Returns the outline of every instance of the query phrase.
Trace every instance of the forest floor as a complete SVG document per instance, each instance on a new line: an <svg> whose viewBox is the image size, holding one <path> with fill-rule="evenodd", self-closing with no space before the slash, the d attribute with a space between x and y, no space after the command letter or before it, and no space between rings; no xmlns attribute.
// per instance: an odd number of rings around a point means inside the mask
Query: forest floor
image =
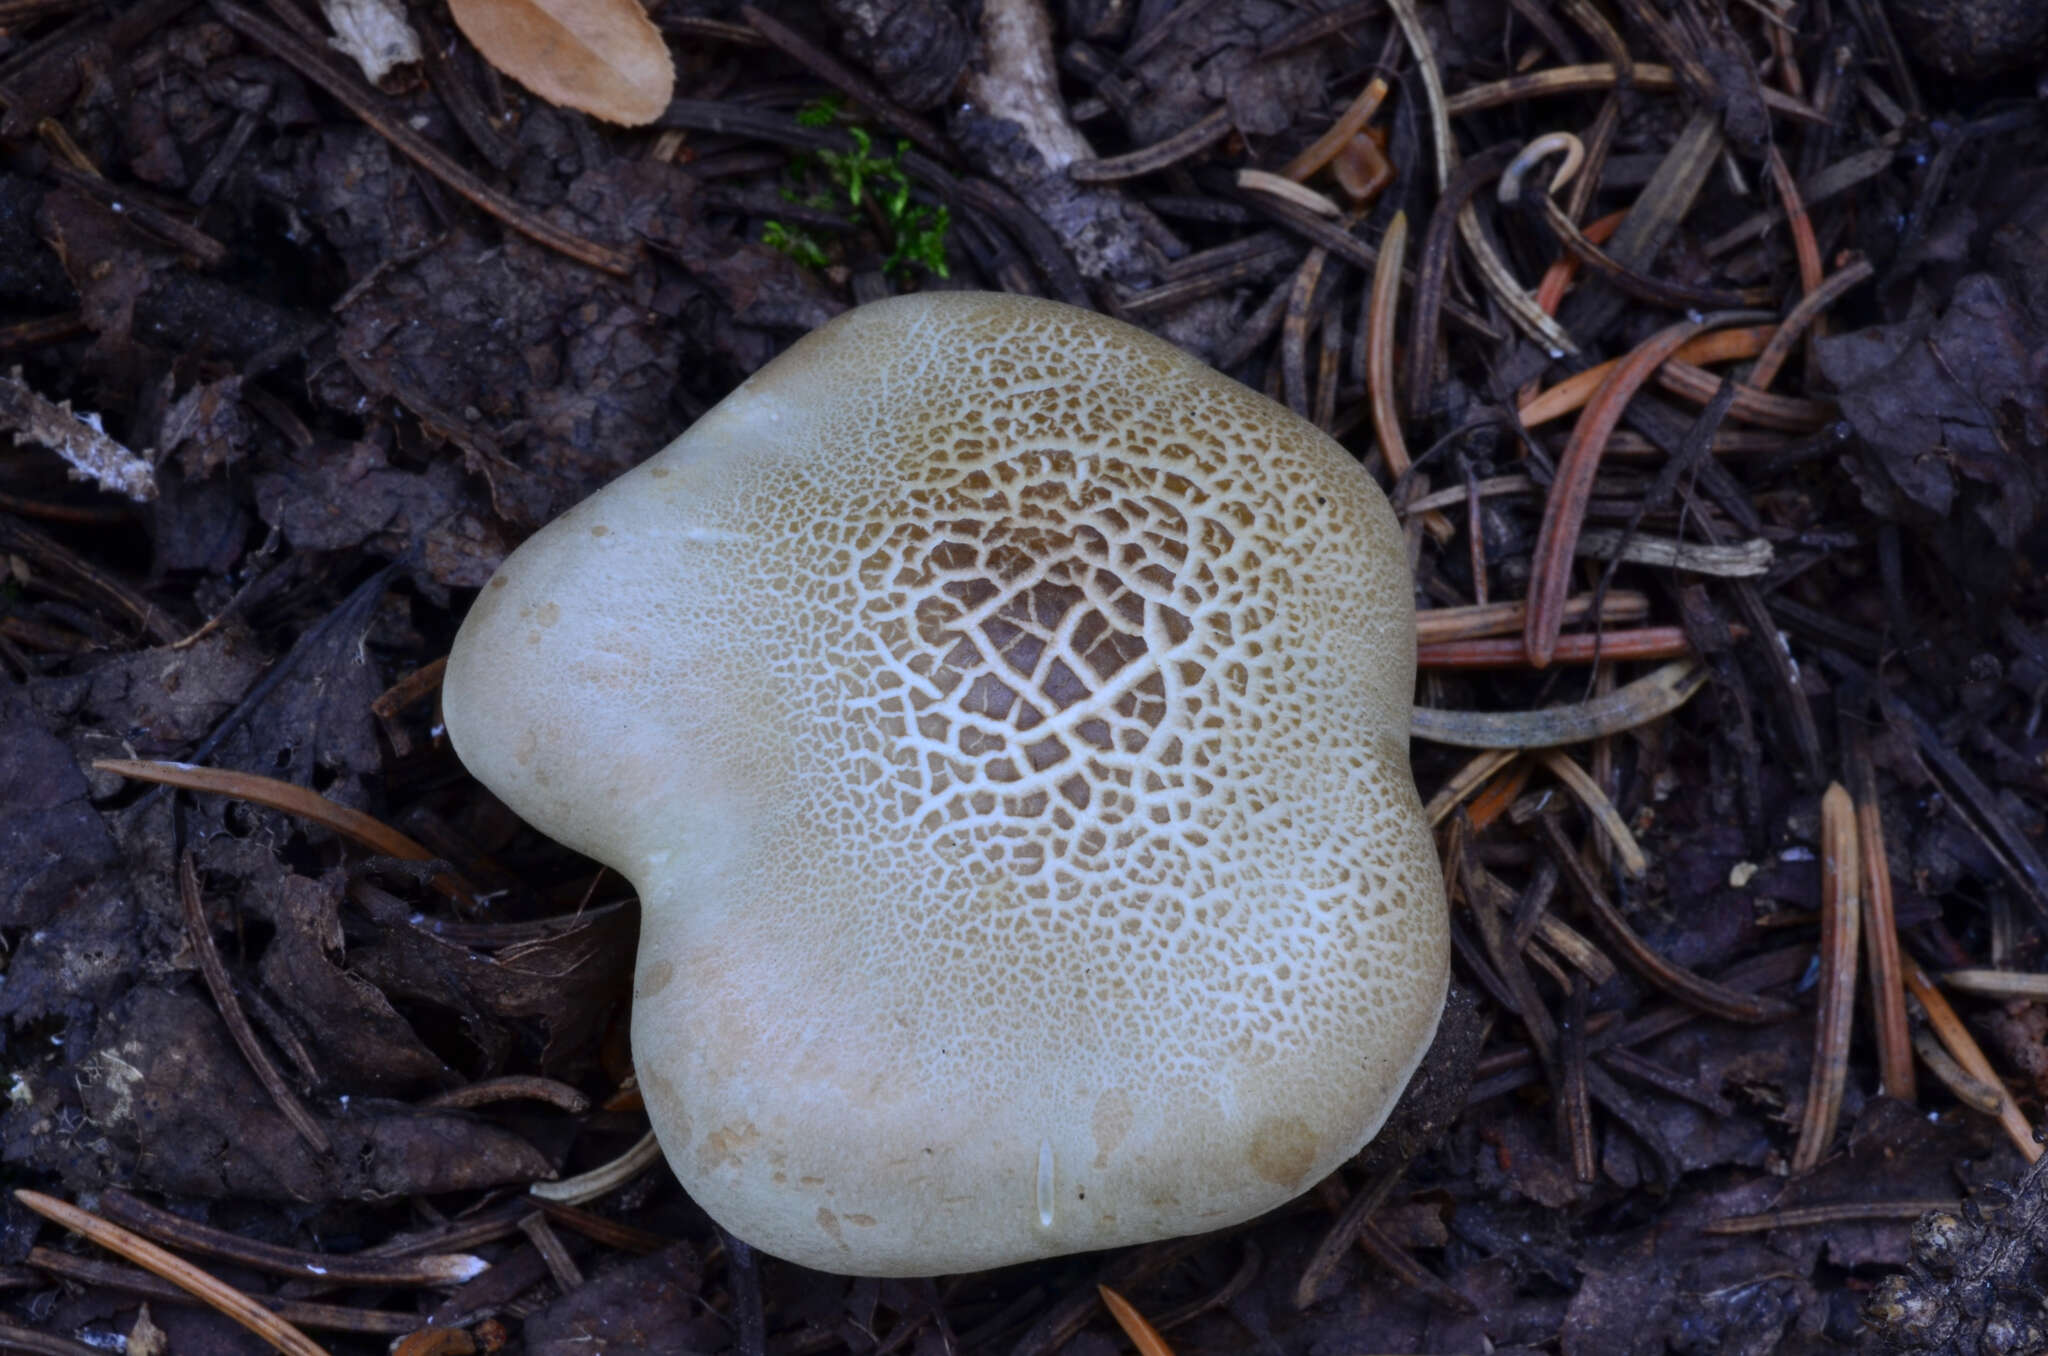
<svg viewBox="0 0 2048 1356"><path fill-rule="evenodd" d="M47 1214L160 1240L273 1316L273 1346L429 1352L1112 1353L1124 1342L1096 1287L1122 1294L1178 1353L2044 1351L2048 1181L2024 1177L2048 1095L2048 536L2048 50L2026 0L1543 3L1539 1L999 0L752 8L665 0L651 11L678 65L677 97L651 127L619 128L541 102L480 59L437 4L408 11L427 57L369 84L301 0L0 0L0 846L0 1347L48 1353L260 1351L264 1340L193 1300L191 1268L111 1260ZM513 545L655 451L798 336L862 300L933 286L1029 291L1123 316L1293 407L1358 454L1392 494L1415 554L1423 708L1495 714L1466 744L1415 743L1452 894L1457 1002L1404 1128L1283 1210L1220 1234L967 1276L873 1282L807 1272L724 1239L657 1162L580 1206L537 1200L526 1187L610 1163L643 1138L625 1034L638 906L618 879L529 831L466 775L437 724L438 669L468 603ZM1560 132L1586 153L1574 178L1545 194L1555 164L1510 158ZM1317 143L1379 78L1386 96L1363 125ZM1407 281L1377 266L1399 215Z"/></svg>

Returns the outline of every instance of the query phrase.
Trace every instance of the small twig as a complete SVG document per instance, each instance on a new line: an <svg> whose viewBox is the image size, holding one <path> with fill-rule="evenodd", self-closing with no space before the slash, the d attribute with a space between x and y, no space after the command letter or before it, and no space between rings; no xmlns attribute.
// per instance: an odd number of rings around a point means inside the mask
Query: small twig
<svg viewBox="0 0 2048 1356"><path fill-rule="evenodd" d="M1481 498L1527 493L1536 488L1536 482L1527 474L1511 473L1460 483L1426 495L1415 495L1396 507L1397 515L1404 516L1433 509L1447 508L1464 503L1475 493Z"/></svg>
<svg viewBox="0 0 2048 1356"><path fill-rule="evenodd" d="M1311 244L1325 247L1334 255L1370 273L1377 267L1377 250L1365 241L1286 198L1267 193L1243 193L1242 200L1263 214L1285 225ZM1503 336L1472 308L1448 299L1443 305L1443 314L1468 332L1490 342L1498 342ZM1218 363L1227 369L1232 364Z"/></svg>
<svg viewBox="0 0 2048 1356"><path fill-rule="evenodd" d="M1352 1195L1325 1231L1304 1267L1292 1292L1295 1307L1304 1309L1313 1303L1323 1284L1345 1253L1352 1247L1371 1216L1387 1199L1405 1169L1405 1163L1395 1170L1384 1172Z"/></svg>
<svg viewBox="0 0 2048 1356"><path fill-rule="evenodd" d="M444 654L426 664L412 670L371 702L372 713L384 719L391 719L416 701L438 688L442 681L448 657Z"/></svg>
<svg viewBox="0 0 2048 1356"><path fill-rule="evenodd" d="M906 111L867 77L812 42L800 32L751 4L742 4L739 12L748 25L769 43L865 109L891 131L914 142L941 161L953 158L954 152L950 142L924 120Z"/></svg>
<svg viewBox="0 0 2048 1356"><path fill-rule="evenodd" d="M249 1330L287 1356L326 1356L325 1351L296 1327L260 1306L255 1300L146 1239L65 1202L36 1191L17 1188L14 1198L27 1208L175 1284Z"/></svg>
<svg viewBox="0 0 2048 1356"><path fill-rule="evenodd" d="M1701 1226L1703 1234L1726 1235L1769 1231L1784 1228L1824 1226L1839 1223L1869 1221L1914 1220L1930 1212L1959 1210L1962 1203L1951 1199L1908 1199L1899 1201L1851 1202L1776 1210L1723 1217Z"/></svg>
<svg viewBox="0 0 2048 1356"><path fill-rule="evenodd" d="M1724 1097L1696 1080L1681 1077L1634 1050L1619 1047L1602 1052L1599 1059L1613 1072L1699 1106L1718 1117L1733 1117L1736 1113L1734 1106Z"/></svg>
<svg viewBox="0 0 2048 1356"><path fill-rule="evenodd" d="M543 1213L536 1211L521 1218L518 1227L540 1254L558 1288L566 1293L580 1288L584 1281L583 1274Z"/></svg>
<svg viewBox="0 0 2048 1356"><path fill-rule="evenodd" d="M1061 240L1036 212L1030 210L1006 189L987 179L970 178L959 180L954 190L960 201L1002 225L1013 234L1034 266L1050 286L1054 297L1073 305L1092 306L1087 286Z"/></svg>
<svg viewBox="0 0 2048 1356"><path fill-rule="evenodd" d="M1320 216L1335 219L1344 216L1344 210L1333 198L1294 180L1263 170L1247 168L1236 171L1234 182L1239 189L1273 198Z"/></svg>
<svg viewBox="0 0 2048 1356"><path fill-rule="evenodd" d="M1693 645L1682 626L1656 626L1595 633L1567 633L1560 636L1551 661L1555 665L1605 664L1626 661L1668 661L1693 656ZM1526 649L1519 637L1442 642L1418 647L1417 665L1427 669L1510 669L1527 667Z"/></svg>
<svg viewBox="0 0 2048 1356"><path fill-rule="evenodd" d="M1926 766L1949 791L1952 811L1991 848L2010 880L2019 889L2038 919L2048 919L2048 858L2004 815L1989 787L1923 716L1884 685L1861 677L1889 724L1908 736L1917 747Z"/></svg>
<svg viewBox="0 0 2048 1356"><path fill-rule="evenodd" d="M1468 562L1472 579L1472 592L1474 603L1484 607L1490 600L1488 548L1485 527L1483 496L1477 491L1478 481L1477 468L1470 459L1465 459L1462 469L1464 483L1467 487L1465 528L1468 545Z"/></svg>
<svg viewBox="0 0 2048 1356"><path fill-rule="evenodd" d="M1366 20L1377 17L1383 7L1380 0L1353 0L1324 12L1310 14L1270 37L1257 53L1257 61L1264 62L1300 49L1335 39L1346 40ZM1161 22L1159 29L1167 29L1171 25Z"/></svg>
<svg viewBox="0 0 2048 1356"><path fill-rule="evenodd" d="M90 195L117 211L122 217L189 254L205 268L216 269L228 262L229 250L222 242L137 195L133 189L122 189L98 174L85 172L53 159L46 163L46 171L60 181Z"/></svg>
<svg viewBox="0 0 2048 1356"><path fill-rule="evenodd" d="M589 1110L590 1098L578 1089L554 1079L531 1075L494 1078L471 1083L427 1099L421 1105L437 1108L470 1108L510 1100L533 1100L542 1101L575 1115Z"/></svg>
<svg viewBox="0 0 2048 1356"><path fill-rule="evenodd" d="M1604 62L1558 67L1468 88L1446 101L1446 110L1452 118L1528 99L1609 90L1622 82L1622 75L1613 64ZM1679 88L1679 78L1669 65L1635 62L1629 83L1642 92L1666 92ZM1808 104L1773 88L1762 90L1763 101L1772 111L1787 115L1814 126L1827 127L1828 118Z"/></svg>
<svg viewBox="0 0 2048 1356"><path fill-rule="evenodd" d="M193 1306L204 1302L187 1290L142 1268L82 1256L40 1245L31 1249L27 1261L32 1268L80 1285L104 1287L153 1300ZM427 1320L417 1313L264 1296L252 1298L282 1319L299 1327L397 1337L417 1329Z"/></svg>
<svg viewBox="0 0 2048 1356"><path fill-rule="evenodd" d="M1342 306L1331 304L1324 307L1317 353L1315 389L1311 407L1310 420L1320 429L1328 433L1333 427L1344 346Z"/></svg>
<svg viewBox="0 0 2048 1356"><path fill-rule="evenodd" d="M985 0L980 9L978 58L968 69L965 88L977 110L1014 123L1051 172L1058 175L1074 162L1095 159L1092 146L1071 120L1066 102L1060 91L1052 19L1044 0ZM1019 185L1019 190L1030 196L1029 187Z"/></svg>
<svg viewBox="0 0 2048 1356"><path fill-rule="evenodd" d="M1533 772L1533 764L1521 758L1517 750L1491 751L1516 760L1510 768L1494 779L1473 799L1468 811L1468 817L1474 832L1480 832L1508 812L1524 790ZM1514 941L1517 946L1526 945L1527 937L1518 935Z"/></svg>
<svg viewBox="0 0 2048 1356"><path fill-rule="evenodd" d="M1565 295L1580 271L1578 261L1570 252L1561 250L1541 279L1534 295L1537 304L1548 313L1555 314ZM1627 211L1622 209L1585 225L1582 232L1586 239L1596 244L1604 244L1626 219ZM1517 410L1525 410L1537 396L1538 378L1531 378L1516 396ZM1524 414L1523 422L1530 422Z"/></svg>
<svg viewBox="0 0 2048 1356"><path fill-rule="evenodd" d="M634 1227L564 1202L551 1200L543 1196L530 1195L531 1202L554 1222L608 1247L643 1254L655 1252L671 1246L677 1241L673 1237Z"/></svg>
<svg viewBox="0 0 2048 1356"><path fill-rule="evenodd" d="M11 434L5 441L13 445L37 444L55 453L69 465L71 479L89 480L105 491L121 495L139 504L155 500L159 491L151 459L104 433L96 417L73 412L68 401L59 403L44 399L24 382L17 368L12 374L0 372L0 434Z"/></svg>
<svg viewBox="0 0 2048 1356"><path fill-rule="evenodd" d="M1619 290L1648 304L1676 309L1695 308L1726 308L1758 306L1772 299L1768 289L1729 290L1688 284L1648 275L1607 253L1575 225L1554 198L1545 192L1536 196L1535 210L1561 244L1580 264Z"/></svg>
<svg viewBox="0 0 2048 1356"><path fill-rule="evenodd" d="M1067 166L1068 176L1080 183L1110 183L1139 177L1172 167L1227 138L1234 131L1228 105L1220 105L1202 118L1163 140L1121 155L1096 159L1076 160Z"/></svg>
<svg viewBox="0 0 2048 1356"><path fill-rule="evenodd" d="M1461 1314L1478 1313L1478 1306L1468 1297L1427 1270L1376 1223L1368 1219L1358 1234L1358 1247L1399 1284L1422 1295L1430 1304Z"/></svg>
<svg viewBox="0 0 2048 1356"><path fill-rule="evenodd" d="M0 1317L0 1349L30 1353L36 1356L103 1356L101 1349L57 1334L16 1324L12 1319Z"/></svg>
<svg viewBox="0 0 2048 1356"><path fill-rule="evenodd" d="M1810 433L1828 424L1836 415L1836 407L1828 400L1776 395L1738 384L1727 414L1733 419L1793 433ZM1701 404L1712 398L1722 379L1674 355L1656 372L1658 386Z"/></svg>
<svg viewBox="0 0 2048 1356"><path fill-rule="evenodd" d="M1729 544L1694 543L1642 533L1603 528L1582 531L1575 552L1580 557L1604 560L1618 560L1722 578L1755 578L1769 573L1776 554L1770 542L1760 537Z"/></svg>
<svg viewBox="0 0 2048 1356"><path fill-rule="evenodd" d="M177 640L184 629L167 612L112 575L36 527L5 514L0 514L0 551L20 554L79 586L99 600L131 616L154 641L164 645Z"/></svg>
<svg viewBox="0 0 2048 1356"><path fill-rule="evenodd" d="M1484 896L1511 921L1504 944L1510 953L1522 953L1532 939L1539 939L1596 987L1612 980L1618 972L1610 959L1587 937L1548 908L1559 877L1553 863L1541 858L1529 886L1518 894L1478 864L1468 861L1460 868L1475 896ZM1501 793L1522 780L1532 765L1525 761L1507 775ZM1478 831L1485 808L1474 804L1479 812L1469 816L1473 832Z"/></svg>
<svg viewBox="0 0 2048 1356"><path fill-rule="evenodd" d="M1522 599L1504 602L1429 609L1416 613L1417 643L1427 645L1493 636L1509 636L1521 630L1525 622L1527 606ZM1649 615L1649 596L1632 590L1612 590L1599 600L1591 593L1576 594L1567 599L1563 616L1566 626L1590 622L1603 629L1640 623Z"/></svg>
<svg viewBox="0 0 2048 1356"><path fill-rule="evenodd" d="M259 44L325 90L409 159L480 209L534 241L587 265L622 277L632 273L639 259L636 253L605 246L558 227L481 180L399 118L386 114L380 96L337 68L315 44L227 0L211 0L214 11L230 28Z"/></svg>
<svg viewBox="0 0 2048 1356"><path fill-rule="evenodd" d="M727 1267L732 1293L731 1316L735 1332L735 1347L740 1356L766 1356L766 1325L759 1269L752 1246L720 1228L718 1233L727 1253Z"/></svg>
<svg viewBox="0 0 2048 1356"><path fill-rule="evenodd" d="M486 1268L484 1260L468 1254L436 1254L397 1258L368 1258L347 1254L316 1253L258 1241L191 1221L149 1205L127 1193L112 1189L102 1194L99 1211L109 1221L178 1248L238 1263L265 1272L333 1284L426 1287L455 1285L472 1279Z"/></svg>

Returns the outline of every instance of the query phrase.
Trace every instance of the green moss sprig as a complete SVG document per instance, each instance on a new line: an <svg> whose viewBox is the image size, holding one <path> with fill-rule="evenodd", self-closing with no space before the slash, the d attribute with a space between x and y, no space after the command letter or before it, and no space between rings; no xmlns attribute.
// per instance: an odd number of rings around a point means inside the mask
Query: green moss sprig
<svg viewBox="0 0 2048 1356"><path fill-rule="evenodd" d="M869 210L889 250L883 264L884 272L906 274L919 268L941 278L949 276L945 247L951 219L948 207L912 201L910 181L900 163L909 143L899 140L888 155L877 155L869 130L856 124L846 127L854 148L848 151L822 150L792 157L782 190L784 199L820 210L837 209L841 198L850 210ZM811 232L772 219L764 223L762 241L809 268L823 267L830 257L826 248ZM796 115L801 126L828 127L843 116L836 96L808 102ZM830 185L829 191L816 187L820 178Z"/></svg>

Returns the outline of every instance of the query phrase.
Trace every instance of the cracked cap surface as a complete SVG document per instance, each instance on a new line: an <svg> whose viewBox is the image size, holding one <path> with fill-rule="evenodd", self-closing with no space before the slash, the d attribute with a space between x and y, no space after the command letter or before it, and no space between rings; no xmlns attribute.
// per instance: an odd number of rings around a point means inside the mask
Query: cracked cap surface
<svg viewBox="0 0 2048 1356"><path fill-rule="evenodd" d="M1370 1139L1430 1042L1443 1001L1449 949L1442 880L1407 762L1415 640L1402 536L1383 495L1346 452L1306 422L1133 327L1057 303L990 293L898 297L850 312L791 347L655 457L569 512L514 553L478 599L450 654L443 703L453 744L476 776L540 830L622 872L644 900L633 1022L636 1064L652 1122L680 1182L724 1227L766 1251L824 1270L886 1276L952 1272L1205 1230L1247 1219L1302 1192Z"/></svg>

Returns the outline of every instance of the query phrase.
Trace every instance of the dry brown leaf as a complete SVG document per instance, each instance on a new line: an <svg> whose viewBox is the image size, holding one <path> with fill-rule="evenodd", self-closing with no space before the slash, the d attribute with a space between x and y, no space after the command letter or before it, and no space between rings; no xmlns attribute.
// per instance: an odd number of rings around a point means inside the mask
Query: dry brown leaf
<svg viewBox="0 0 2048 1356"><path fill-rule="evenodd" d="M487 60L542 98L623 125L645 125L661 115L673 95L674 67L662 36L636 0L451 0L450 8L457 25Z"/></svg>

